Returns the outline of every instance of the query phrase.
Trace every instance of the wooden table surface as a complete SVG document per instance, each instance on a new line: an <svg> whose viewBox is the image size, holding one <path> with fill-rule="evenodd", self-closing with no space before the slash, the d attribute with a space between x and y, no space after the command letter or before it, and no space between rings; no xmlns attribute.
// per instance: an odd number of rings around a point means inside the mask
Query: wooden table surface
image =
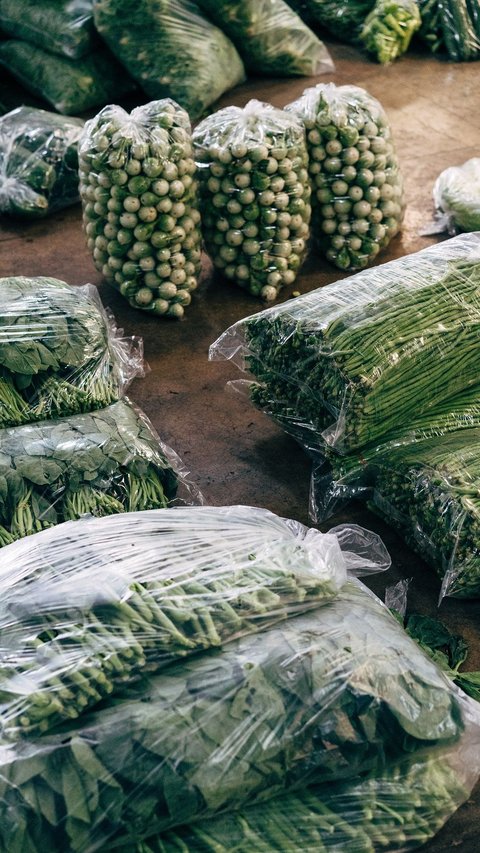
<svg viewBox="0 0 480 853"><path fill-rule="evenodd" d="M77 286L89 282L98 285L103 302L112 309L124 333L142 336L150 373L131 385L130 396L149 416L163 440L176 449L208 503L215 505L246 504L266 507L277 513L310 524L308 515L310 464L302 449L263 414L252 407L240 395L226 392L226 382L242 376L232 363L207 361L209 345L232 323L263 308L257 300L213 274L209 261L205 259L202 285L182 321L168 321L131 309L118 293L101 280L86 249L81 226L81 211L78 205L38 222L28 224L0 218L0 275L52 275ZM432 220L432 186L437 174L449 165L460 164L480 152L480 63L452 64L413 51L386 69L368 61L355 48L327 42L337 67L334 74L317 78L289 80L252 80L224 96L219 105L244 105L252 96L281 107L297 97L307 86L330 80L363 86L383 104L391 123L406 186L407 207L403 231L379 257L378 264L434 244L444 237L422 237L418 232ZM480 602L445 599L437 609L439 584L432 570L407 548L393 530L359 504L352 503L320 527L325 530L338 522L353 521L380 533L394 561L390 571L366 582L383 598L385 588L401 578L412 578L409 594L409 609L441 617L451 630L463 634L470 646L469 669L480 669ZM454 849L462 853L478 853L480 846L480 784L434 840L422 848L427 853L445 853ZM342 277L342 273L317 258L309 257L295 285L281 293L282 302L296 289L303 293Z"/></svg>

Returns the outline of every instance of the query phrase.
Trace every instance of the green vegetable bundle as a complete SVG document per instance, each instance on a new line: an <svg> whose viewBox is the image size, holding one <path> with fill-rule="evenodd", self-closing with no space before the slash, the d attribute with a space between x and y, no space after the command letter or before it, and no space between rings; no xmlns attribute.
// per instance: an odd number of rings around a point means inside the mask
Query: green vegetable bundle
<svg viewBox="0 0 480 853"><path fill-rule="evenodd" d="M364 20L375 4L375 0L289 0L289 4L311 24L317 24L327 29L338 39L348 42L358 43Z"/></svg>
<svg viewBox="0 0 480 853"><path fill-rule="evenodd" d="M75 115L100 106L135 90L135 85L123 68L105 47L98 48L80 59L75 60L50 53L28 42L17 39L9 39L0 43L0 65L8 71L30 92L44 99L58 112L69 115Z"/></svg>
<svg viewBox="0 0 480 853"><path fill-rule="evenodd" d="M191 293L196 289L201 262L200 216L195 163L193 158L190 120L185 110L169 99L162 99L136 108L129 114L119 106L109 105L87 123L79 144L80 193L83 205L83 218L88 248L92 251L95 265L108 281L117 288L133 307L146 309L156 314L179 318L191 301Z"/></svg>
<svg viewBox="0 0 480 853"><path fill-rule="evenodd" d="M452 61L464 61L475 60L480 57L480 11L477 0L418 0L422 25L420 31L420 35L433 53L446 53Z"/></svg>
<svg viewBox="0 0 480 853"><path fill-rule="evenodd" d="M266 301L274 300L282 286L293 284L306 252L311 212L310 201L311 191L307 171L308 157L303 126L295 116L253 99L243 108L233 106L220 110L203 120L196 128L193 136L195 157L199 168L203 231L206 250L217 268L228 278Z"/></svg>
<svg viewBox="0 0 480 853"><path fill-rule="evenodd" d="M346 563L340 550L341 536L325 535L280 518L264 510L243 507L215 508L186 507L76 521L16 543L2 552L0 621L4 653L0 675L0 727L4 738L12 739L45 732L66 720L75 719L90 707L148 672L153 672L178 659L257 631L332 599L346 580ZM76 454L97 466L90 493L98 495L98 513L165 506L175 496L177 479L185 490L186 484L174 459L170 464L141 417L119 402L107 412L89 416L106 443L97 445L104 458L99 463L86 441L94 442L94 433L76 440L81 449L68 459L74 471L64 486L71 517L77 515L88 487L80 484L78 502L73 488L85 475ZM49 459L51 466L66 455L69 436L62 442ZM45 461L34 457L29 461L36 477ZM367 548L379 552L378 544L367 534ZM103 507L102 495L112 500ZM97 485L102 473L105 486ZM129 461L126 447L132 445ZM58 503L63 502L60 485ZM376 560L383 560L381 548Z"/></svg>
<svg viewBox="0 0 480 853"><path fill-rule="evenodd" d="M75 59L81 58L97 47L97 40L93 24L92 0L39 0L24 0L21 4L14 0L0 0L0 27L7 35L32 43L47 51Z"/></svg>
<svg viewBox="0 0 480 853"><path fill-rule="evenodd" d="M378 0L365 20L360 35L360 39L367 51L375 56L378 61L383 64L388 64L407 51L413 35L421 27L421 20L417 0Z"/></svg>
<svg viewBox="0 0 480 853"><path fill-rule="evenodd" d="M433 190L433 198L436 211L436 218L444 227L451 234L463 231L480 231L480 158L472 158L459 166L452 166L441 172L435 182Z"/></svg>
<svg viewBox="0 0 480 853"><path fill-rule="evenodd" d="M90 285L78 288L52 277L0 277L0 428L86 412L106 406L119 399L132 379L143 372L142 343L136 339L123 339L103 308L96 288Z"/></svg>
<svg viewBox="0 0 480 853"><path fill-rule="evenodd" d="M79 201L78 176L78 142L84 123L79 119L63 117L43 110L23 106L16 109L0 118L0 211L28 217L39 217Z"/></svg>
<svg viewBox="0 0 480 853"><path fill-rule="evenodd" d="M236 358L241 367L246 365L257 381L251 386L251 397L309 449L322 451L326 445L345 452L390 440L392 434L424 425L429 418L438 431L477 422L478 358L477 346L480 320L480 236L475 233L457 236L440 244L332 284L237 322L211 346L211 358ZM467 411L462 415L460 394L467 394Z"/></svg>
<svg viewBox="0 0 480 853"><path fill-rule="evenodd" d="M202 16L198 4L192 0L163 0L155 2L139 2L135 0L93 0L95 26L112 51L148 96L153 99L171 97L189 112L192 119L197 118L225 92L246 79L243 63L235 47L223 32Z"/></svg>
<svg viewBox="0 0 480 853"><path fill-rule="evenodd" d="M284 0L220 0L198 0L198 5L206 12L219 28L225 32L235 45L248 69L257 75L262 74L277 76L310 76L333 71L334 66L326 47Z"/></svg>
<svg viewBox="0 0 480 853"><path fill-rule="evenodd" d="M403 186L389 124L381 104L363 89L352 85L339 86L329 83L306 89L301 98L285 107L301 119L306 128L309 157L309 171L312 184L312 233L319 251L333 264L343 270L360 269L368 265L399 231L404 211Z"/></svg>
<svg viewBox="0 0 480 853"><path fill-rule="evenodd" d="M50 852L92 851L139 840L169 828L279 794L292 787L302 788L309 783L348 781L360 774L384 771L392 761L407 760L412 764L431 750L461 747L462 732L469 726L469 766L478 777L478 706L463 695L416 645L380 601L357 582L346 585L337 597L312 613L289 620L261 634L235 640L224 649L197 656L168 668L132 694L105 705L60 732L3 747L0 813L0 843L10 853L42 847Z"/></svg>

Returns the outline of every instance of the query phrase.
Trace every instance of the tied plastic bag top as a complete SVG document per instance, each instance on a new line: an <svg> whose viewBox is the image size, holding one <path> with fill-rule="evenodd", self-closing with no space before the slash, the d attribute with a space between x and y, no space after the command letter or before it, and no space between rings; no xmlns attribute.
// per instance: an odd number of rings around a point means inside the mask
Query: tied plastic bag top
<svg viewBox="0 0 480 853"><path fill-rule="evenodd" d="M92 0L25 0L21 4L14 0L0 0L0 27L6 34L32 43L47 51L75 59L79 59L97 47L98 40L93 24Z"/></svg>
<svg viewBox="0 0 480 853"><path fill-rule="evenodd" d="M0 118L0 212L29 217L41 217L79 201L78 178L78 142L84 123L79 119L63 117L43 110L24 106L13 110Z"/></svg>
<svg viewBox="0 0 480 853"><path fill-rule="evenodd" d="M433 199L436 211L437 227L447 231L451 235L460 232L480 231L480 158L472 158L459 166L453 166L442 171L436 180L433 189Z"/></svg>
<svg viewBox="0 0 480 853"><path fill-rule="evenodd" d="M198 0L198 4L228 36L236 46L247 68L256 74L287 76L310 76L334 71L334 64L325 46L284 0L202 0Z"/></svg>
<svg viewBox="0 0 480 853"><path fill-rule="evenodd" d="M191 301L191 294L197 287L201 264L201 240L198 186L192 148L190 120L185 110L168 98L137 107L129 114L120 106L110 105L86 123L79 145L79 169L84 228L95 265L108 281L117 288L133 307L179 319Z"/></svg>
<svg viewBox="0 0 480 853"><path fill-rule="evenodd" d="M354 526L327 535L259 508L237 506L224 508L184 507L69 522L3 549L2 553L0 622L5 653L1 678L0 723L3 736L14 739L26 734L46 732L61 721L78 717L88 707L144 674L198 651L218 646L236 637L261 630L292 615L302 613L334 597L346 580L347 568L377 571L389 567L390 560L379 536ZM135 442L130 461L113 472L103 471L119 494L127 492L126 508L159 506L158 490L164 488L164 503L174 498L179 480L179 494L194 497L175 460L168 462L171 451L155 447L151 432L134 413L115 412L112 406L111 419L121 416L117 435L101 413L94 418L106 441L101 450L109 454L111 470L115 459L126 461L120 440ZM66 487L67 502L73 503L81 466L73 461L74 471ZM153 495L146 495L152 470L163 482Z"/></svg>
<svg viewBox="0 0 480 853"><path fill-rule="evenodd" d="M329 83L306 89L299 99L287 105L286 109L297 115L306 127L309 158L309 172L312 185L312 232L318 251L342 271L360 269L368 265L399 231L404 212L403 185L389 124L382 105L363 89L352 85L339 86Z"/></svg>
<svg viewBox="0 0 480 853"><path fill-rule="evenodd" d="M241 320L225 331L210 347L210 359L229 358L256 378L249 388L250 397L308 449L323 452L326 446L345 453L394 438L396 433L427 427L429 419L438 428L462 423L460 396L466 393L470 412L478 418L475 394L478 389L478 359L477 346L480 318L480 234L465 234L413 254L357 274Z"/></svg>
<svg viewBox="0 0 480 853"><path fill-rule="evenodd" d="M305 256L311 215L310 199L311 193L307 170L308 158L303 125L295 116L256 100L252 100L243 108L231 106L213 113L198 125L193 135L195 157L198 164L202 205L202 222L205 247L216 268L220 269L225 277L268 302L275 299L281 287L293 284Z"/></svg>
<svg viewBox="0 0 480 853"><path fill-rule="evenodd" d="M92 851L140 840L154 833L274 797L292 788L303 792L308 784L350 783L357 776L385 774L400 761L415 774L418 763L442 753L453 755L460 780L476 781L480 768L478 704L464 696L417 646L386 608L358 582L347 584L334 599L310 613L287 620L258 634L237 639L224 648L177 662L116 702L105 702L100 709L56 733L2 746L2 777L5 788L0 807L0 838L6 850L20 825L23 840L34 848L41 841L51 853L67 850ZM54 806L47 811L28 795L40 789Z"/></svg>
<svg viewBox="0 0 480 853"><path fill-rule="evenodd" d="M204 111L224 93L245 79L245 70L241 59L234 46L224 33L201 14L199 6L190 0L165 0L140 3L136 0L94 0L93 6L95 26L112 51L148 96L155 99L171 97L189 112L192 119L200 117Z"/></svg>
<svg viewBox="0 0 480 853"><path fill-rule="evenodd" d="M142 339L124 337L104 309L95 286L73 287L56 278L12 276L0 279L0 363L2 370L0 381L0 427L14 426L44 419L86 412L106 406L120 398L133 378L144 374Z"/></svg>

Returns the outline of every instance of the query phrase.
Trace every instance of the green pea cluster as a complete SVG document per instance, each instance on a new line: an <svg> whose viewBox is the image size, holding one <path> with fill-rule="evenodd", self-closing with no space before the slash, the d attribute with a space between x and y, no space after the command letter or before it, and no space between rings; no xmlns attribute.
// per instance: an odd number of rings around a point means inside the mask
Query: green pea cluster
<svg viewBox="0 0 480 853"><path fill-rule="evenodd" d="M190 121L187 112L170 99L163 99L135 108L130 115L116 105L107 106L93 119L87 123L80 144L80 191L83 207L83 218L88 247L92 252L95 265L134 307L148 310L156 314L180 318L191 301L191 293L197 288L201 257L200 213L198 207L198 186L192 150Z"/></svg>
<svg viewBox="0 0 480 853"><path fill-rule="evenodd" d="M287 107L301 117L306 127L309 158L309 172L312 184L313 232L319 251L333 264L343 270L361 269L368 265L399 231L404 212L403 187L389 124L381 105L364 90L354 86L336 86L330 82L305 90L301 98Z"/></svg>
<svg viewBox="0 0 480 853"><path fill-rule="evenodd" d="M199 168L202 210L202 223L206 250L216 267L229 279L265 301L273 301L282 287L293 284L305 255L311 215L308 158L304 129L294 117L269 105L253 101L244 108L230 107L219 111L201 122L193 136L195 157Z"/></svg>

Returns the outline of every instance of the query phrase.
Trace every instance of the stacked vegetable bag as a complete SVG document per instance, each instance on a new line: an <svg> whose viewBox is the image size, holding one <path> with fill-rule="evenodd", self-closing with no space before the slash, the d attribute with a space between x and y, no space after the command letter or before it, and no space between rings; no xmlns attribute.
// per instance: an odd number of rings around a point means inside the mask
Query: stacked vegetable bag
<svg viewBox="0 0 480 853"><path fill-rule="evenodd" d="M335 849L348 841L350 850L374 851L378 842L387 850L416 847L432 836L468 795L480 772L480 711L413 642L383 604L355 579L345 582L350 557L358 568L365 554L368 570L386 563L379 540L358 528L323 534L254 507L188 507L70 523L6 547L1 572L0 620L11 653L4 667L0 713L4 749L0 829L2 847L14 853L46 847L50 852L107 850L224 850L232 844L266 850ZM99 572L108 581L98 588Z"/></svg>
<svg viewBox="0 0 480 853"><path fill-rule="evenodd" d="M363 470L366 478L376 466L362 464L362 458L373 462L386 446L400 445L396 459L410 452L408 446L422 438L433 438L432 446L440 445L443 435L458 431L459 461L455 476L448 466L449 449L445 449L449 483L452 490L452 509L438 516L436 477L442 478L442 465L422 479L426 486L420 490L408 471L399 485L416 527L415 544L440 573L456 580L451 592L463 585L454 565L466 568L465 589L478 591L479 577L476 556L478 549L474 507L467 496L475 491L475 464L469 448L476 435L469 428L480 425L477 343L479 329L480 237L474 233L457 236L439 245L332 284L236 323L211 346L211 357L231 358L254 375L249 389L252 401L272 416L313 455L331 458L334 472L325 500L323 476L316 477L320 485L314 498L317 517L331 507L331 500L349 494L346 477L351 469ZM397 504L396 489L382 489L382 507ZM432 470L427 450L423 463L418 449L413 448L416 467ZM393 463L396 478L402 465ZM449 506L448 490L442 506ZM466 474L461 458L468 460ZM465 489L459 506L456 500Z"/></svg>

